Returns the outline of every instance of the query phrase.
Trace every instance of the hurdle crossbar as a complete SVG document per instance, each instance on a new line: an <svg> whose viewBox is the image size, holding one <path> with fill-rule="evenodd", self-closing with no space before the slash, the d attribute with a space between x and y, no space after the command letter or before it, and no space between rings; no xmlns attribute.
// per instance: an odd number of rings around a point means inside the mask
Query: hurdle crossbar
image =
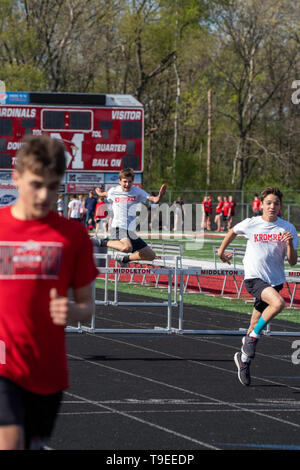
<svg viewBox="0 0 300 470"><path fill-rule="evenodd" d="M248 330L241 328L237 330L231 329L214 330L212 329L186 329L183 324L184 320L184 303L183 299L185 291L184 281L184 277L188 275L199 275L223 276L226 278L229 276L244 276L244 270L233 268L215 269L196 267L198 268L170 268L136 267L132 268L112 267L108 267L108 260L107 255L99 255L96 257L106 257L106 267L102 267L98 268L99 273L105 274L105 297L103 301L96 300L96 288L94 283L93 296L93 301L94 309L92 313L91 325L87 326L78 324L77 328L67 327L67 331L102 333L132 333L145 334L149 333L156 334L219 335L245 335ZM129 306L167 307L167 323L165 327L120 329L118 328L96 328L95 323L96 314L95 309L96 305ZM121 302L118 298L118 286L121 274L127 274L131 276L137 274L145 276L150 275L168 275L168 300L161 302ZM179 307L178 327L172 327L172 309L175 305L172 300L172 291L173 287L172 280L175 272L179 279L179 302L175 304ZM294 285L292 293L289 288L291 306L293 304L297 285L300 281L300 271L286 271L286 282ZM270 322L266 329L262 333L269 336L300 336L300 332L286 331L272 331ZM114 275L114 298L109 301L108 294L108 285L109 275ZM241 292L242 285L238 291Z"/></svg>
<svg viewBox="0 0 300 470"><path fill-rule="evenodd" d="M92 314L91 322L90 326L82 325L82 330L87 332L96 333L136 333L143 334L147 333L158 334L172 334L172 309L173 305L172 298L172 287L173 269L137 268L130 268L108 267L102 268L98 268L99 273L104 273L107 277L110 275L115 275L114 298L113 300L109 300L107 295L104 301L96 300L96 291L95 282L93 287L94 305L129 306L165 307L167 308L167 323L166 327L157 327L144 329L140 328L121 329L119 328L96 328L95 322L96 320L96 315L95 308ZM157 272L168 275L168 300L163 302L123 302L118 300L118 284L120 275L125 274L133 274L131 273L140 274L157 274Z"/></svg>
<svg viewBox="0 0 300 470"><path fill-rule="evenodd" d="M184 280L184 276L189 274L192 275L203 275L226 276L239 276L244 274L244 270L234 269L215 269L193 268L189 268L187 269L180 269L179 276L180 274L179 289L179 311L178 326L177 328L173 328L173 332L178 334L205 335L245 335L247 329L231 330L219 330L197 329L185 329L183 326L183 296L185 291Z"/></svg>

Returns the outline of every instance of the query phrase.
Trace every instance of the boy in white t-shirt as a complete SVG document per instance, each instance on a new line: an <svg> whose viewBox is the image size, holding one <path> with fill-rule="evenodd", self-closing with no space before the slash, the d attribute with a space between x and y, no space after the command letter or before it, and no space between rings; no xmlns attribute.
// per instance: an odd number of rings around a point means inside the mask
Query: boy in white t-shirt
<svg viewBox="0 0 300 470"><path fill-rule="evenodd" d="M116 255L116 258L122 266L126 266L128 262L133 261L145 260L152 261L156 256L153 250L148 246L146 242L137 236L135 232L136 228L136 212L139 203L145 203L148 201L155 203L159 203L166 191L166 185L162 185L160 190L158 196L152 196L140 188L133 186L134 178L134 173L132 169L128 168L121 171L119 175L119 185L111 188L107 192L103 191L99 188L94 189L98 196L106 198L108 202L112 202L113 219L111 227L111 239L103 239L93 238L92 240L95 246L105 246L123 252Z"/></svg>
<svg viewBox="0 0 300 470"><path fill-rule="evenodd" d="M68 218L70 219L74 219L80 221L80 216L81 216L80 212L81 206L81 201L76 197L78 196L74 195L68 205Z"/></svg>
<svg viewBox="0 0 300 470"><path fill-rule="evenodd" d="M244 283L247 290L255 299L250 325L247 335L243 338L241 352L236 353L234 358L238 371L239 380L244 385L250 385L250 362L254 357L258 339L263 328L279 313L283 310L285 303L279 292L282 288L285 281L284 263L285 255L291 267L297 263L298 234L294 225L282 219L277 217L281 207L282 199L282 193L278 188L268 187L261 193L262 215L246 219L234 226L225 237L217 254L222 261L230 264L231 254L225 253L227 246L234 240L237 235L244 235L248 240L244 260L245 279Z"/></svg>

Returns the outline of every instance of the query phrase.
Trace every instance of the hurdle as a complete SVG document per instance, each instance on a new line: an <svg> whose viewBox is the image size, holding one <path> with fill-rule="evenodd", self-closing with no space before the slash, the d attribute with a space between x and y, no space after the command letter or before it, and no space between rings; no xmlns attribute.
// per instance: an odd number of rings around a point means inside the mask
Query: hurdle
<svg viewBox="0 0 300 470"><path fill-rule="evenodd" d="M129 334L133 333L144 334L150 333L155 334L172 334L172 311L174 304L172 300L172 281L174 273L174 270L161 268L160 269L150 268L131 268L109 267L98 267L98 272L105 275L105 297L102 301L96 299L96 283L93 284L93 305L116 306L136 306L159 307L165 307L167 310L167 321L165 327L144 328L132 328L128 329L124 328L96 328L96 308L93 309L90 325L91 326L81 325L82 331L93 333L124 333ZM118 288L120 276L123 274L155 275L159 273L168 275L168 300L161 302L127 302L119 301L118 294ZM109 300L108 291L108 275L114 275L114 296L112 300Z"/></svg>
<svg viewBox="0 0 300 470"><path fill-rule="evenodd" d="M131 266L133 263L136 266L144 267L145 266L150 266L156 269L160 267L169 269L174 267L174 300L173 305L178 307L177 299L177 295L179 283L178 281L177 270L182 267L182 261L181 256L167 255L162 255L157 257L152 261L143 261L145 260L138 261L134 261L130 262ZM166 287L159 284L160 277L163 273L162 269L158 269L158 274L154 274L155 282L147 284L146 279L147 274L144 274L141 282L134 282L134 273L132 273L130 279L129 284L138 284L142 286L151 286L162 289ZM166 261L172 261L173 265L172 266Z"/></svg>
<svg viewBox="0 0 300 470"><path fill-rule="evenodd" d="M192 329L185 329L183 326L184 319L183 316L183 296L185 291L184 284L184 275L196 275L197 277L203 275L226 276L240 276L244 275L244 271L239 269L214 269L192 268L187 269L180 269L179 296L179 308L178 327L173 329L174 333L185 335L232 335L242 335L244 336L247 331L246 329L232 330L224 330Z"/></svg>
<svg viewBox="0 0 300 470"><path fill-rule="evenodd" d="M286 271L286 282L290 296L290 306L288 307L292 308L294 307L294 303L295 295L297 287L300 282L300 271ZM294 284L294 286L292 292L290 290L290 284Z"/></svg>
<svg viewBox="0 0 300 470"><path fill-rule="evenodd" d="M235 288L236 289L237 299L240 299L244 282L243 279L239 288L236 278L236 276L244 276L244 270L235 268L228 270L222 269L224 278L220 294L220 296L224 296L226 285L229 277L232 277ZM196 270L192 268L187 271L187 276L186 281L184 287L184 293L188 292L187 291L189 280L191 276L195 276L197 281L199 292L193 292L193 294L202 294L204 293L202 289L201 284L199 277L199 273L197 269ZM214 268L210 269L210 268L204 270L200 268L204 272L201 274L212 275L218 275L219 268Z"/></svg>
<svg viewBox="0 0 300 470"><path fill-rule="evenodd" d="M287 284L290 297L290 304L289 308L293 308L294 299L297 286L300 282L300 271L285 271L286 279L286 284ZM271 321L267 326L266 330L263 330L263 334L267 336L296 336L294 337L300 336L300 332L278 331L273 331L271 327ZM293 290L291 293L290 291L289 284L294 284Z"/></svg>
<svg viewBox="0 0 300 470"><path fill-rule="evenodd" d="M132 268L108 267L108 259L107 255L96 255L99 257L106 257L106 267L98 267L98 272L105 275L105 279L104 300L96 300L96 286L95 281L93 287L93 308L90 326L78 324L77 328L75 327L67 327L66 331L80 333L84 332L95 333L133 333L144 334L148 333L157 334L208 335L244 335L248 332L246 328L241 328L237 330L229 329L216 330L210 329L188 329L184 328L184 296L185 290L184 277L188 275L195 275L199 276L203 275L222 276L226 278L229 276L244 276L244 271L240 269L229 268L219 269L195 268L178 268L175 270L171 268L155 268L151 267L141 268L136 267ZM165 307L167 311L167 319L165 327L143 328L96 328L96 305L110 306L134 306ZM125 302L119 301L118 294L118 289L121 274L129 275L138 274L144 276L150 275L165 274L168 276L168 300L161 302ZM291 296L290 300L291 306L294 301L295 293L297 285L300 281L300 271L286 271L286 282L294 283L293 293L289 291ZM300 336L300 332L284 331L272 331L270 322L262 334L270 336ZM179 301L174 302L172 298L173 290L173 277L175 272L179 279ZM108 289L109 275L114 275L114 288L113 299L109 299ZM173 307L179 307L178 314L178 327L172 327ZM177 289L175 281L174 288Z"/></svg>

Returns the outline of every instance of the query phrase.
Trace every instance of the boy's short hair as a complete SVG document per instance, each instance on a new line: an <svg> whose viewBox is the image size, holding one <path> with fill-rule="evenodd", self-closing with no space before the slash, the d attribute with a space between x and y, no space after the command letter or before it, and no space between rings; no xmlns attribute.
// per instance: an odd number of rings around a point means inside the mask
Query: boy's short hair
<svg viewBox="0 0 300 470"><path fill-rule="evenodd" d="M65 149L63 143L46 135L42 135L40 136L33 136L27 137L24 141L24 143L18 152L15 168L21 175L24 171L28 170L38 175L43 175L46 171L62 177L65 172L66 166Z"/></svg>
<svg viewBox="0 0 300 470"><path fill-rule="evenodd" d="M134 173L133 169L129 168L125 168L127 169L122 169L119 174L119 180L122 180L120 179L131 177L134 181Z"/></svg>
<svg viewBox="0 0 300 470"><path fill-rule="evenodd" d="M260 198L262 202L269 194L272 194L278 197L281 203L283 197L282 193L279 188L270 186L266 188L261 192Z"/></svg>

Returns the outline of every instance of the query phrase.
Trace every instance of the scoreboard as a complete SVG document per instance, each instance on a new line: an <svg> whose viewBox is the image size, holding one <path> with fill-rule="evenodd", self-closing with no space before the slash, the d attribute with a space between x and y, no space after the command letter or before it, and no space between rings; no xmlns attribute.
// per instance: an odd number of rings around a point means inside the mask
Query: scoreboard
<svg viewBox="0 0 300 470"><path fill-rule="evenodd" d="M14 168L17 150L21 147L23 138L28 135L37 135L46 134L63 141L66 150L67 166L67 172L78 173L92 172L107 173L118 172L122 169L130 167L137 173L143 173L144 147L144 114L142 104L130 95L89 94L73 93L6 92L0 96L0 170L10 170Z"/></svg>

